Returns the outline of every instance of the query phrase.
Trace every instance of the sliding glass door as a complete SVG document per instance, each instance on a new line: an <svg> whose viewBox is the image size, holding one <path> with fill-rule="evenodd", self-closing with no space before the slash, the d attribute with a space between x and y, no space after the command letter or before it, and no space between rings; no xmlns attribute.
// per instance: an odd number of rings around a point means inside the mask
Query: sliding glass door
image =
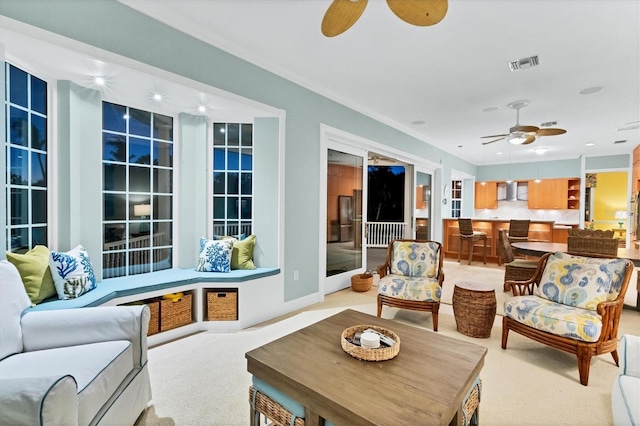
<svg viewBox="0 0 640 426"><path fill-rule="evenodd" d="M348 286L352 275L365 269L366 255L363 228L363 221L365 206L362 195L366 193L365 167L366 161L366 152L343 146L338 149L327 149L326 221L326 243L325 294Z"/></svg>

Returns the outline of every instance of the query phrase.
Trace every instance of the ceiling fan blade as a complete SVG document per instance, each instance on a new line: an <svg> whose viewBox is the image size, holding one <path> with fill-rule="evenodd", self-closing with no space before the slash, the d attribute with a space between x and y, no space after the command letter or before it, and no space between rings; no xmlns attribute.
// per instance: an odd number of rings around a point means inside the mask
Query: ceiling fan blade
<svg viewBox="0 0 640 426"><path fill-rule="evenodd" d="M516 125L509 130L512 132L521 132L528 133L537 132L539 128L535 126L526 126Z"/></svg>
<svg viewBox="0 0 640 426"><path fill-rule="evenodd" d="M533 135L527 135L527 139L520 145L527 145L533 143L536 139L537 138Z"/></svg>
<svg viewBox="0 0 640 426"><path fill-rule="evenodd" d="M497 142L504 139L506 136L505 134L504 136L494 140L486 142L483 142L482 145L487 145L492 143Z"/></svg>
<svg viewBox="0 0 640 426"><path fill-rule="evenodd" d="M387 0L387 4L394 14L402 20L410 24L418 26L429 26L439 23L445 16L448 9L448 0Z"/></svg>
<svg viewBox="0 0 640 426"><path fill-rule="evenodd" d="M566 130L558 128L546 128L544 129L539 129L536 133L537 136L553 136L562 134L566 133Z"/></svg>
<svg viewBox="0 0 640 426"><path fill-rule="evenodd" d="M483 138L494 138L501 137L505 137L509 134L502 134L498 135L493 135L480 137Z"/></svg>
<svg viewBox="0 0 640 426"><path fill-rule="evenodd" d="M367 6L368 0L333 0L326 12L323 18L321 28L322 33L327 37L334 37L348 30L360 17Z"/></svg>

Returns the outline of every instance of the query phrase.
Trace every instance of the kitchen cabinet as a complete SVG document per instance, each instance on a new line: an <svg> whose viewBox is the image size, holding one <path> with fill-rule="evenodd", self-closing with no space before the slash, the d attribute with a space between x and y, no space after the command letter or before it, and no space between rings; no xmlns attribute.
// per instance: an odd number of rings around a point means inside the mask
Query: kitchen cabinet
<svg viewBox="0 0 640 426"><path fill-rule="evenodd" d="M544 179L546 180L532 181L528 181L528 209L550 209L555 210L578 209L580 205L579 203L580 191L580 179Z"/></svg>
<svg viewBox="0 0 640 426"><path fill-rule="evenodd" d="M474 202L475 209L497 209L498 205L497 198L497 182L476 182L475 187L475 204Z"/></svg>

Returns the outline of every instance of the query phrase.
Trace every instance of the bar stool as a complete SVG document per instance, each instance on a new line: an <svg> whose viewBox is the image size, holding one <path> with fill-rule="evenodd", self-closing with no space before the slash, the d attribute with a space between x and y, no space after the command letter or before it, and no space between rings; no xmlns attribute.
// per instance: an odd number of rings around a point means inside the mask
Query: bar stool
<svg viewBox="0 0 640 426"><path fill-rule="evenodd" d="M487 233L473 230L471 219L466 219L458 218L460 245L458 255L458 262L460 262L461 256L463 249L464 242L467 241L469 256L468 263L470 266L473 256L474 247L476 241L483 241L484 245L483 250L483 263L486 264L487 242Z"/></svg>
<svg viewBox="0 0 640 426"><path fill-rule="evenodd" d="M507 234L508 239L510 243L519 242L524 242L528 241L528 235L530 224L530 220L525 220L511 219L510 221L509 228ZM504 259L501 252L499 252L498 265L502 265ZM519 259L525 259L525 256L513 255Z"/></svg>

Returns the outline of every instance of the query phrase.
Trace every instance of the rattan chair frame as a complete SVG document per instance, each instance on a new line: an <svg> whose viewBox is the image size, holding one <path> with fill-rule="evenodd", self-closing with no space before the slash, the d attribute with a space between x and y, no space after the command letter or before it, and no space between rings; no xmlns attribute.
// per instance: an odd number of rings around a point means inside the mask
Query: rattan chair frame
<svg viewBox="0 0 640 426"><path fill-rule="evenodd" d="M602 325L600 337L596 342L586 342L552 334L533 328L508 317L504 315L502 326L502 338L501 347L506 350L508 335L510 330L548 346L573 354L577 356L580 383L584 386L588 385L590 362L593 356L611 353L616 365L619 364L617 349L619 322L624 303L624 299L629 283L633 269L633 265L631 261L624 259L627 264L625 276L622 278L621 289L616 299L612 301L599 303L596 309L597 314L601 317ZM528 281L510 281L506 283L513 292L514 296L529 295L533 294L541 279L549 257L552 253L547 253L541 257L534 276ZM590 256L594 257L606 257L604 256Z"/></svg>
<svg viewBox="0 0 640 426"><path fill-rule="evenodd" d="M431 312L432 316L434 333L438 331L438 315L440 302L424 301L408 300L400 299L378 294L377 299L377 316L381 318L382 306L386 306L410 310ZM383 278L390 273L391 269L393 250L393 244L396 242L436 243L438 247L438 265L436 278L440 287L442 288L445 276L443 269L444 252L441 243L436 241L407 239L397 239L391 241L387 248L386 260L384 264L377 267L377 271L380 277Z"/></svg>
<svg viewBox="0 0 640 426"><path fill-rule="evenodd" d="M618 249L618 238L601 238L572 236L568 236L567 243L567 248L568 252L586 255L597 254L611 256L616 256Z"/></svg>
<svg viewBox="0 0 640 426"><path fill-rule="evenodd" d="M460 262L462 253L464 246L464 242L467 242L468 253L469 255L468 264L471 264L474 249L476 241L483 241L483 263L486 264L487 244L487 234L483 232L477 232L473 230L472 224L472 220L467 218L459 218L458 220L460 244L458 255L458 262Z"/></svg>
<svg viewBox="0 0 640 426"><path fill-rule="evenodd" d="M512 247L505 230L501 229L499 232L499 240L498 245L501 256L506 260L505 265L505 273L504 278L503 291L509 291L506 285L506 281L523 281L528 280L534 276L538 262L537 260L520 260L516 262Z"/></svg>

